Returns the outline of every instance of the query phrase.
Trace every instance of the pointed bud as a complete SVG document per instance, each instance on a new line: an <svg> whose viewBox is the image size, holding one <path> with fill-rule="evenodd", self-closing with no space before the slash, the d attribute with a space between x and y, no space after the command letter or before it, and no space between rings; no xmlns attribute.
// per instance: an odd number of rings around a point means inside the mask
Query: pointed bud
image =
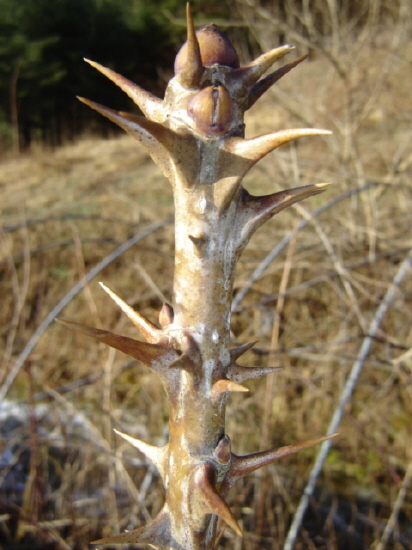
<svg viewBox="0 0 412 550"><path fill-rule="evenodd" d="M162 328L172 323L173 323L174 315L173 307L169 304L168 303L164 303L159 313L159 322Z"/></svg>
<svg viewBox="0 0 412 550"><path fill-rule="evenodd" d="M193 120L195 129L200 133L210 136L223 133L228 130L232 119L232 101L229 94L226 89L221 86L208 86L200 91L192 97L188 105L188 112Z"/></svg>
<svg viewBox="0 0 412 550"><path fill-rule="evenodd" d="M230 364L227 376L232 380L238 383L243 382L266 375L282 370L282 367L244 367L234 362Z"/></svg>
<svg viewBox="0 0 412 550"><path fill-rule="evenodd" d="M204 233L200 233L196 236L192 235L188 235L189 240L190 239L194 246L194 252L197 257L203 257L206 251L207 238L205 234Z"/></svg>
<svg viewBox="0 0 412 550"><path fill-rule="evenodd" d="M230 461L231 455L231 441L228 435L225 434L219 441L213 453L218 462L222 464L226 464Z"/></svg>
<svg viewBox="0 0 412 550"><path fill-rule="evenodd" d="M201 62L203 66L210 66L216 64L234 68L239 68L239 60L235 49L225 34L214 24L210 24L203 27L196 32L197 41L199 45L201 58ZM188 40L182 47L178 53L175 62L175 75L184 69L186 63L189 56L188 52L191 46Z"/></svg>

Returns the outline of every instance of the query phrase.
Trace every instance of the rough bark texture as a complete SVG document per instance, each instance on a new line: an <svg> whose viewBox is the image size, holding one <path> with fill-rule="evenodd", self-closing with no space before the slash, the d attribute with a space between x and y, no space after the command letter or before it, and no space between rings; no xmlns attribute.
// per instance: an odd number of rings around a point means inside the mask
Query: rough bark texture
<svg viewBox="0 0 412 550"><path fill-rule="evenodd" d="M116 73L93 62L88 62L125 91L137 104L145 116L137 116L115 111L86 100L81 100L126 130L144 146L173 186L176 213L175 224L176 253L172 305L165 304L160 314L159 328L133 310L109 289L103 287L137 327L147 342L142 342L101 330L70 323L66 324L138 359L159 374L170 401L170 436L166 447L158 448L120 433L126 440L152 460L159 470L165 485L166 497L163 509L150 524L127 533L97 541L101 543L147 543L158 549L195 550L214 548L217 516L221 518L240 535L241 531L223 496L241 477L281 457L317 443L325 438L242 457L232 454L230 438L225 434L225 406L230 393L248 391L242 382L272 372L277 369L239 366L236 361L252 344L230 350L230 307L236 263L253 232L271 216L293 203L323 191L327 184L311 185L260 197L251 196L241 185L242 178L258 160L278 146L298 137L327 134L324 130L303 129L282 131L245 140L243 114L276 81L306 57L299 58L261 79L271 65L293 49L290 45L274 49L240 69L235 50L225 36L212 24L196 32L188 6L187 12L188 40L177 56L174 77L169 83L164 100L160 100Z"/></svg>

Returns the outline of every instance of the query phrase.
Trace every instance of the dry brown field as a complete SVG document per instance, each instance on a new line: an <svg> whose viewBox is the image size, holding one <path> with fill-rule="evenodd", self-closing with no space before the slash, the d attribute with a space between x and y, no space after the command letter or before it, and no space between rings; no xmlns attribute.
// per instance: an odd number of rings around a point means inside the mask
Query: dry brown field
<svg viewBox="0 0 412 550"><path fill-rule="evenodd" d="M328 191L277 215L254 235L238 266L232 322L233 345L259 340L245 357L245 365L280 365L284 369L269 379L249 382L250 393L233 396L228 407L227 431L237 454L286 445L325 434L338 406L353 367L360 360L359 375L319 479L295 547L299 549L411 549L412 541L412 43L408 13L390 27L367 27L363 32L331 37L324 49L312 48L310 58L284 78L247 115L247 136L293 127L330 128L334 135L304 139L274 151L249 173L244 184L255 195L315 182L334 182ZM161 482L153 466L113 433L113 427L151 443L163 444L167 437L167 402L156 375L121 354L74 333L52 319L58 316L136 338L135 329L98 285L100 280L155 323L162 303L171 299L173 264L173 205L171 189L143 149L127 135L104 140L86 135L79 141L51 151L38 145L22 155L4 155L0 163L0 273L2 361L0 381L0 549L86 549L92 539L142 525L159 511L163 499ZM244 534L241 540L226 528L220 546L232 550L281 549L317 452L315 447L282 460L247 479L228 496ZM260 34L263 48L272 47L269 32ZM298 40L297 54L306 53L308 44ZM370 347L362 358L362 348L370 337Z"/></svg>

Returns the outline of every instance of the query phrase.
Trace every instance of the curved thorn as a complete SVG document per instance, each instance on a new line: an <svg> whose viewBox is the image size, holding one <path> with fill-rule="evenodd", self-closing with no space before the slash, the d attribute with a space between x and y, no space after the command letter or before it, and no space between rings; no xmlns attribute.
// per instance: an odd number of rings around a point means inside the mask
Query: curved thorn
<svg viewBox="0 0 412 550"><path fill-rule="evenodd" d="M147 139L150 139L150 144L152 148L154 139L163 145L172 140L174 136L173 132L164 126L145 117L111 109L100 104L82 97L76 96L80 101L101 114L119 126L132 136L138 139L144 145Z"/></svg>
<svg viewBox="0 0 412 550"><path fill-rule="evenodd" d="M80 101L107 118L119 126L142 144L150 155L155 163L160 167L165 177L170 178L172 171L172 163L169 149L173 148L173 140L177 140L174 133L169 129L162 125L145 117L122 112L111 109L97 103L84 98L78 97Z"/></svg>
<svg viewBox="0 0 412 550"><path fill-rule="evenodd" d="M236 361L239 357L245 353L254 346L257 342L258 341L253 341L230 350L230 354L232 361Z"/></svg>
<svg viewBox="0 0 412 550"><path fill-rule="evenodd" d="M313 129L306 128L302 129L289 129L259 136L251 139L233 138L227 140L225 144L225 150L244 159L247 165L247 170L263 157L276 148L298 138L312 136L328 135L332 133L331 131L322 129Z"/></svg>
<svg viewBox="0 0 412 550"><path fill-rule="evenodd" d="M211 464L202 464L196 468L194 479L196 490L203 498L203 513L209 513L217 515L231 527L238 535L242 536L242 532L231 511L227 504L214 487L214 482L215 472Z"/></svg>
<svg viewBox="0 0 412 550"><path fill-rule="evenodd" d="M147 525L122 534L107 537L92 542L91 544L114 544L143 543L151 545L160 550L168 550L170 547L170 525L169 512L166 505L165 505L156 518Z"/></svg>
<svg viewBox="0 0 412 550"><path fill-rule="evenodd" d="M244 85L249 86L253 85L275 62L291 52L295 46L287 45L272 49L268 52L264 53L254 60L233 73L233 77L241 80Z"/></svg>
<svg viewBox="0 0 412 550"><path fill-rule="evenodd" d="M243 203L241 212L239 216L239 222L240 230L238 233L238 246L241 247L248 241L253 233L266 221L274 215L295 203L323 192L329 187L330 183L318 183L281 191L265 196L253 196L243 189Z"/></svg>
<svg viewBox="0 0 412 550"><path fill-rule="evenodd" d="M248 211L249 216L251 211L260 216L267 214L272 215L290 206L296 202L300 201L323 192L332 184L329 182L323 183L311 184L295 188L288 189L264 196L253 196L249 194L245 197L245 207Z"/></svg>
<svg viewBox="0 0 412 550"><path fill-rule="evenodd" d="M260 97L274 84L281 78L299 64L310 56L306 54L287 64L281 67L264 78L256 83L252 88L248 96L247 101L247 105L244 110L246 110L253 106Z"/></svg>
<svg viewBox="0 0 412 550"><path fill-rule="evenodd" d="M159 341L162 335L162 331L155 325L143 316L134 310L116 294L103 283L99 283L103 289L121 309L139 330L148 342L155 343Z"/></svg>
<svg viewBox="0 0 412 550"><path fill-rule="evenodd" d="M157 447L146 443L142 441L132 437L124 433L114 429L114 432L121 437L130 444L152 461L159 471L163 479L165 474L166 468L166 453L167 447Z"/></svg>
<svg viewBox="0 0 412 550"><path fill-rule="evenodd" d="M107 331L65 320L59 318L59 322L69 328L73 329L121 351L126 354L142 362L148 366L156 367L159 360L173 352L174 350L160 346L159 344L152 344L138 341L128 337L123 336Z"/></svg>
<svg viewBox="0 0 412 550"><path fill-rule="evenodd" d="M193 18L191 12L190 4L188 2L186 6L187 30L187 44L186 42L187 51L186 62L184 67L178 75L178 78L183 87L188 88L195 88L199 85L203 72L203 68L199 44L196 34Z"/></svg>
<svg viewBox="0 0 412 550"><path fill-rule="evenodd" d="M85 58L84 59L85 61L108 78L125 92L149 119L158 122L163 122L165 115L165 111L162 100L114 71L98 63Z"/></svg>
<svg viewBox="0 0 412 550"><path fill-rule="evenodd" d="M232 453L232 461L230 469L224 481L224 489L222 486L222 492L225 492L232 487L237 480L283 457L288 456L306 448L311 447L339 435L337 433L291 445L272 450L260 452L240 457Z"/></svg>

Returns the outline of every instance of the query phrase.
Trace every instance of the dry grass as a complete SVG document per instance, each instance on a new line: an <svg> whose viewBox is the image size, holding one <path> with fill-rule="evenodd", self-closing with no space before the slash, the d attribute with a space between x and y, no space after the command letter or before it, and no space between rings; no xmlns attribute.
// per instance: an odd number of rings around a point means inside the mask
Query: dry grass
<svg viewBox="0 0 412 550"><path fill-rule="evenodd" d="M244 359L247 364L281 364L285 369L273 379L251 382L248 396L234 396L229 407L227 430L237 454L291 443L324 434L372 319L411 245L412 176L412 42L401 25L391 30L376 29L363 39L339 48L339 65L320 53L291 73L248 115L248 135L301 125L333 129L333 137L305 139L272 154L251 172L245 183L252 194L320 181L334 181L333 189L275 217L253 238L240 261L235 294L249 288L233 313L233 343L260 340ZM105 533L131 528L144 522L159 510L162 502L161 484L155 471L112 433L112 427L160 445L166 438L167 409L163 391L155 376L136 363L54 323L42 336L14 380L1 407L0 542L1 548L34 548L87 548L89 541ZM1 207L1 276L3 361L1 387L34 331L58 301L102 259L129 237L167 218L173 213L172 192L148 157L128 136L109 140L85 139L56 151L35 150L17 158L5 158L0 165ZM412 366L412 279L409 271L383 320L361 374L321 478L297 548L377 548L411 462ZM109 266L66 306L61 316L131 336L135 332L96 283L99 278L141 312L154 321L164 298L170 299L173 267L173 229L170 224L147 236ZM241 541L226 530L220 545L237 550L280 549L316 451L307 451L283 460L234 489L230 499L246 533ZM412 498L406 489L387 548L412 548ZM253 271L287 234L290 242L254 281ZM316 209L336 199L335 203L313 218ZM28 406L12 413L11 403Z"/></svg>

